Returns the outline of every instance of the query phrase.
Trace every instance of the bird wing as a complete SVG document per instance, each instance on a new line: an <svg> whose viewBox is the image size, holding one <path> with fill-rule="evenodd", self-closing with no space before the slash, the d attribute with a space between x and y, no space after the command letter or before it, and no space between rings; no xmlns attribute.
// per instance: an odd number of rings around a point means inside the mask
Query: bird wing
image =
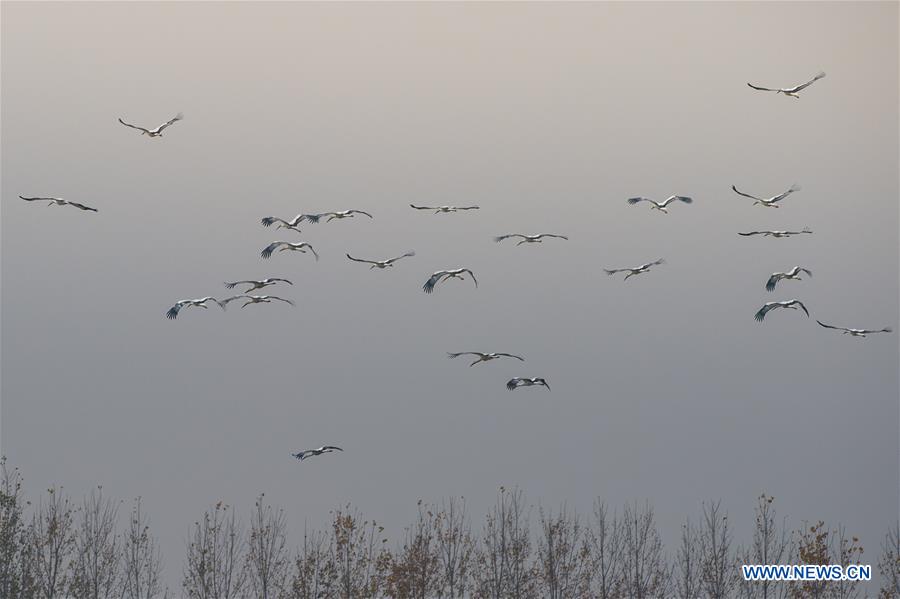
<svg viewBox="0 0 900 599"><path fill-rule="evenodd" d="M647 202L654 203L651 199L643 197L632 197L634 198L629 198L627 199L627 203L633 205L637 204L643 201Z"/></svg>
<svg viewBox="0 0 900 599"><path fill-rule="evenodd" d="M551 234L542 234L537 237L541 238L543 237L560 238L568 241L568 237L563 235Z"/></svg>
<svg viewBox="0 0 900 599"><path fill-rule="evenodd" d="M520 378L513 378L508 381L506 385L507 389L511 391L517 388L518 384L519 384Z"/></svg>
<svg viewBox="0 0 900 599"><path fill-rule="evenodd" d="M524 239L527 236L520 234L508 234L504 235L498 236L494 238L494 241L499 243L506 239L514 237L520 237Z"/></svg>
<svg viewBox="0 0 900 599"><path fill-rule="evenodd" d="M452 359L463 355L470 355L482 357L485 355L479 352L464 352L452 353L448 352L448 358Z"/></svg>
<svg viewBox="0 0 900 599"><path fill-rule="evenodd" d="M66 201L66 204L70 205L85 211L91 211L98 212L97 208L90 207L80 203L68 201Z"/></svg>
<svg viewBox="0 0 900 599"><path fill-rule="evenodd" d="M24 197L20 195L19 198L23 200L31 202L32 201L58 201L60 198L42 197Z"/></svg>
<svg viewBox="0 0 900 599"><path fill-rule="evenodd" d="M149 134L150 132L148 129L130 124L119 118L118 120L122 125L142 131Z"/></svg>
<svg viewBox="0 0 900 599"><path fill-rule="evenodd" d="M782 193L766 201L773 203L777 202L785 198L789 195L801 189L799 185L794 184L788 189Z"/></svg>
<svg viewBox="0 0 900 599"><path fill-rule="evenodd" d="M662 206L665 207L671 203L675 201L680 201L689 204L693 201L691 197L672 195L662 202Z"/></svg>
<svg viewBox="0 0 900 599"><path fill-rule="evenodd" d="M809 318L810 314L808 310L804 304L798 300L794 300L792 303L801 307Z"/></svg>
<svg viewBox="0 0 900 599"><path fill-rule="evenodd" d="M778 304L771 303L767 303L760 308L754 316L755 320L762 322L768 312L775 308Z"/></svg>
<svg viewBox="0 0 900 599"><path fill-rule="evenodd" d="M313 224L319 223L322 217L326 216L334 213L324 213L320 214L307 214L301 215L301 220L305 220Z"/></svg>
<svg viewBox="0 0 900 599"><path fill-rule="evenodd" d="M413 204L409 204L411 208L413 208L419 210L435 210L438 209L434 207L418 206L417 206Z"/></svg>
<svg viewBox="0 0 900 599"><path fill-rule="evenodd" d="M293 285L292 281L282 278L268 278L267 280L270 282L282 282L286 283L290 285Z"/></svg>
<svg viewBox="0 0 900 599"><path fill-rule="evenodd" d="M182 113L178 113L175 117L163 124L158 127L157 133L162 132L166 128L170 126L176 122L184 118Z"/></svg>
<svg viewBox="0 0 900 599"><path fill-rule="evenodd" d="M264 248L261 253L262 257L267 259L271 257L273 252L279 247L283 245L290 245L286 242L282 241L275 241Z"/></svg>
<svg viewBox="0 0 900 599"><path fill-rule="evenodd" d="M761 231L753 231L751 232L739 232L738 234L742 236L752 236L757 235L764 234L767 232Z"/></svg>
<svg viewBox="0 0 900 599"><path fill-rule="evenodd" d="M266 296L266 299L271 300L276 300L284 302L292 306L295 306L295 302L291 300L283 298L276 296Z"/></svg>
<svg viewBox="0 0 900 599"><path fill-rule="evenodd" d="M620 272L624 272L629 270L631 269L624 268L620 269L604 269L605 272L610 276Z"/></svg>
<svg viewBox="0 0 900 599"><path fill-rule="evenodd" d="M733 191L739 195L759 201L763 201L763 198L762 198L748 194L739 190L733 185L732 187Z"/></svg>
<svg viewBox="0 0 900 599"><path fill-rule="evenodd" d="M410 251L398 256L385 261L385 263L390 264L395 262L403 258L415 256L415 251Z"/></svg>
<svg viewBox="0 0 900 599"><path fill-rule="evenodd" d="M433 292L435 286L439 281L443 277L447 275L447 271L437 271L431 275L431 277L427 280L423 286L424 291L429 294Z"/></svg>
<svg viewBox="0 0 900 599"><path fill-rule="evenodd" d="M371 214L365 211L359 210L349 210L348 209L347 214L354 214L354 213L368 216L370 218L374 218Z"/></svg>
<svg viewBox="0 0 900 599"><path fill-rule="evenodd" d="M268 227L277 222L283 223L286 226L291 226L289 222L277 217L273 217L269 216L261 219L261 224Z"/></svg>
<svg viewBox="0 0 900 599"><path fill-rule="evenodd" d="M179 301L166 312L166 317L169 319L176 319L178 314L180 310L183 306L184 302Z"/></svg>
<svg viewBox="0 0 900 599"><path fill-rule="evenodd" d="M885 333L889 333L893 332L891 328L889 327L885 327L885 328L878 330L863 330L863 334Z"/></svg>
<svg viewBox="0 0 900 599"><path fill-rule="evenodd" d="M322 451L343 451L343 449L339 447L335 446L323 446L319 449Z"/></svg>
<svg viewBox="0 0 900 599"><path fill-rule="evenodd" d="M240 294L221 300L216 301L222 309L226 309L227 304L231 302L236 300L241 299L251 298L252 296L245 294Z"/></svg>
<svg viewBox="0 0 900 599"><path fill-rule="evenodd" d="M471 276L476 287L478 287L478 283L476 278L474 274L471 270L467 269L461 269L462 272L466 272Z"/></svg>
<svg viewBox="0 0 900 599"><path fill-rule="evenodd" d="M535 379L535 384L541 384L547 388L549 390L550 390L550 386L544 378L539 378Z"/></svg>
<svg viewBox="0 0 900 599"><path fill-rule="evenodd" d="M372 264L380 264L376 261L368 260L364 259L360 259L352 257L350 254L346 254L347 258L353 261Z"/></svg>
<svg viewBox="0 0 900 599"><path fill-rule="evenodd" d="M240 284L246 284L255 285L259 283L259 281L255 281L245 280L246 281L225 282L224 285L226 288L231 289Z"/></svg>
<svg viewBox="0 0 900 599"><path fill-rule="evenodd" d="M665 263L665 259L661 258L657 260L652 262L641 265L637 270L646 269L656 265L660 265Z"/></svg>
<svg viewBox="0 0 900 599"><path fill-rule="evenodd" d="M817 323L822 327L836 330L849 331L847 328L830 325L823 323L822 321L816 320Z"/></svg>
<svg viewBox="0 0 900 599"><path fill-rule="evenodd" d="M756 90L765 91L777 92L782 90L776 89L766 88L754 85L748 82L747 85L752 88Z"/></svg>
<svg viewBox="0 0 900 599"><path fill-rule="evenodd" d="M478 206L468 206L466 207L455 207L456 210L476 210L481 208Z"/></svg>
<svg viewBox="0 0 900 599"><path fill-rule="evenodd" d="M506 353L496 353L497 356L501 356L513 358L517 359L524 362L526 360L522 357L517 355Z"/></svg>
<svg viewBox="0 0 900 599"><path fill-rule="evenodd" d="M309 249L314 256L317 262L319 259L319 255L315 250L311 244L305 242L298 245L302 247L310 248Z"/></svg>
<svg viewBox="0 0 900 599"><path fill-rule="evenodd" d="M804 89L820 79L824 78L826 75L824 71L822 71L809 81L803 84L797 86L789 90L792 93L796 93Z"/></svg>
<svg viewBox="0 0 900 599"><path fill-rule="evenodd" d="M291 455L301 461L313 454L314 452L310 450L305 450Z"/></svg>
<svg viewBox="0 0 900 599"><path fill-rule="evenodd" d="M813 276L813 273L809 270L805 268L799 268L799 271L804 273L811 277Z"/></svg>
<svg viewBox="0 0 900 599"><path fill-rule="evenodd" d="M776 273L771 275L767 281L766 286L766 290L770 292L774 291L776 287L778 281L783 277L783 273Z"/></svg>

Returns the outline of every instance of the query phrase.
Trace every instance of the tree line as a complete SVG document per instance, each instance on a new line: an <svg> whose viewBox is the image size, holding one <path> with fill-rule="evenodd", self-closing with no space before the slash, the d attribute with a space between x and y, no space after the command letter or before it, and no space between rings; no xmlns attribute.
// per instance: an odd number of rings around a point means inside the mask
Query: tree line
<svg viewBox="0 0 900 599"><path fill-rule="evenodd" d="M420 502L413 522L392 542L382 527L349 504L331 511L330 528L305 531L297 547L288 541L286 514L259 496L246 519L225 503L214 503L190 528L181 570L181 589L169 589L164 582L162 556L139 498L124 511L98 487L77 503L60 488L50 488L33 503L24 497L21 473L0 460L0 599L166 599L177 596L195 599L556 599L683 598L848 599L876 592L858 582L746 582L740 574L740 564L864 564L861 542L839 525L832 527L821 521L805 522L796 530L777 516L772 496L762 495L757 500L752 538L741 544L734 540L728 515L719 500L703 503L697 520L686 519L675 544L665 547L650 503L632 502L615 511L598 499L585 517L563 506L553 510L527 504L522 490L500 488L494 505L480 521L473 523L463 498L450 498L433 505ZM882 540L877 564L880 599L900 599L900 524L895 523Z"/></svg>

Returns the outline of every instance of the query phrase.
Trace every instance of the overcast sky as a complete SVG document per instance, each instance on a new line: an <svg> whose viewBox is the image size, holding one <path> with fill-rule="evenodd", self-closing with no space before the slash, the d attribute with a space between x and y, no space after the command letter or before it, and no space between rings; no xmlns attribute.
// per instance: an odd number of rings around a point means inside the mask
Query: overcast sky
<svg viewBox="0 0 900 599"><path fill-rule="evenodd" d="M501 485L522 487L531 501L586 510L598 494L611 504L650 499L670 549L684 516L696 516L702 500L723 499L740 541L748 539L755 496L771 493L791 526L819 518L859 535L873 564L882 535L898 516L898 334L856 339L817 327L814 319L844 326L879 328L898 324L898 7L897 3L492 4L2 3L2 452L25 473L31 495L55 482L79 497L99 483L115 498L142 496L166 555L169 578L178 580L188 526L220 498L248 513L257 492L285 508L294 527L326 525L328 510L350 500L398 535L414 514L416 501L463 494L479 520ZM295 284L276 291L298 303L183 311L174 323L163 315L177 299L227 294L223 280L284 276ZM279 232L261 227L259 218L353 208L375 215ZM462 266L474 269L480 286L451 280L427 297L420 288L432 270ZM497 361L471 368L445 353L471 350L521 352L527 362ZM288 252L263 261L258 252L274 239L311 241L322 258ZM672 193L695 198L666 215L624 202L637 194L662 200ZM775 211L752 205L729 187L771 197L794 183L804 187ZM99 208L98 214L21 202L16 195L58 195ZM802 83L821 69L829 74L795 99L750 90L747 81L777 88ZM814 318L789 310L772 312L761 325L752 316L765 301L795 298L805 301ZM118 125L116 117L153 127L182 110L186 117L158 140ZM383 259L412 249L418 254L383 272L347 261L343 253ZM668 263L626 283L601 271L661 258ZM808 266L815 278L764 291L770 272ZM492 236L513 232L568 235L539 245L494 244ZM815 233L788 239L743 238L737 231L808 227ZM480 210L443 216L411 210L407 204L480 204ZM325 443L347 451L299 463L290 453ZM504 389L512 376L545 376L553 388Z"/></svg>

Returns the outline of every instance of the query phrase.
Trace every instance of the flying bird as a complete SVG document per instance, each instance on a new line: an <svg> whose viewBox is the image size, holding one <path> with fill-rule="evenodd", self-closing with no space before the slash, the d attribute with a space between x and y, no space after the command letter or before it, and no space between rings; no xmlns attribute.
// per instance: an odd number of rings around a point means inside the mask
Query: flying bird
<svg viewBox="0 0 900 599"><path fill-rule="evenodd" d="M465 274L468 273L471 277L477 289L478 284L473 272L471 270L464 268L458 268L460 269L445 270L437 271L433 273L423 286L423 290L428 294L432 293L436 284L453 278L465 280Z"/></svg>
<svg viewBox="0 0 900 599"><path fill-rule="evenodd" d="M224 310L228 303L241 299L244 299L248 300L241 306L242 309L252 304L270 303L273 301L280 301L288 304L294 307L295 303L291 300L285 299L280 297L267 295L255 295L241 294L225 299L220 302L220 304Z"/></svg>
<svg viewBox="0 0 900 599"><path fill-rule="evenodd" d="M69 205L84 211L89 211L98 212L97 208L90 207L83 204L66 200L62 198L52 197L25 197L20 195L19 198L28 202L37 201L47 201L49 206L57 205L62 206Z"/></svg>
<svg viewBox="0 0 900 599"><path fill-rule="evenodd" d="M270 258L276 249L280 252L283 251L297 251L305 254L307 247L318 262L319 256L312 246L306 242L293 243L284 241L275 241L267 246L262 250L261 255L264 258Z"/></svg>
<svg viewBox="0 0 900 599"><path fill-rule="evenodd" d="M175 117L153 129L148 129L130 124L119 118L118 120L121 124L131 128L136 129L142 132L141 135L147 135L152 138L161 137L164 130L168 127L184 118L182 113L178 113Z"/></svg>
<svg viewBox="0 0 900 599"><path fill-rule="evenodd" d="M334 446L323 446L319 448L301 451L291 455L301 461L307 458L324 454L336 451L343 451L342 448Z"/></svg>
<svg viewBox="0 0 900 599"><path fill-rule="evenodd" d="M825 72L819 72L814 78L807 82L790 88L777 88L779 89L766 88L747 83L748 86L756 90L773 92L783 94L790 97L799 98L798 93L807 87L826 76Z"/></svg>
<svg viewBox="0 0 900 599"><path fill-rule="evenodd" d="M494 238L495 242L499 243L509 238L522 238L516 245L517 246L526 243L542 243L543 238L549 237L552 238L560 238L568 241L568 237L562 235L550 234L525 235L516 233L514 234L510 234L498 236Z"/></svg>
<svg viewBox="0 0 900 599"><path fill-rule="evenodd" d="M856 329L829 325L817 320L817 323L824 328L832 329L842 331L842 334L848 334L852 336L864 338L869 334L882 333L891 333L892 329L888 327L878 330Z"/></svg>
<svg viewBox="0 0 900 599"><path fill-rule="evenodd" d="M761 235L767 237L783 238L803 234L811 234L814 232L808 228L805 228L801 231L779 231L775 230L761 231L741 232L737 233L742 236L750 236Z"/></svg>
<svg viewBox="0 0 900 599"><path fill-rule="evenodd" d="M778 302L768 302L761 307L756 313L754 317L757 321L762 322L764 319L767 313L775 309L783 308L796 309L802 309L809 318L810 315L808 310L803 303L795 299Z"/></svg>
<svg viewBox="0 0 900 599"><path fill-rule="evenodd" d="M622 279L626 281L629 277L634 276L648 272L651 267L665 263L664 259L661 258L655 261L644 264L637 267L631 268L604 269L607 275L613 275L620 272L625 272L629 273Z"/></svg>
<svg viewBox="0 0 900 599"><path fill-rule="evenodd" d="M549 390L551 389L544 378L524 378L516 377L507 382L506 386L509 391L512 391L519 387L539 385L545 386Z"/></svg>
<svg viewBox="0 0 900 599"><path fill-rule="evenodd" d="M652 209L658 210L664 213L668 213L667 206L673 202L680 201L687 204L691 204L693 201L691 197L672 195L662 202L658 202L645 197L634 197L627 200L627 204L635 205L641 202L647 202L651 204L650 208Z"/></svg>
<svg viewBox="0 0 900 599"><path fill-rule="evenodd" d="M213 297L203 297L205 298L180 300L166 312L166 317L173 320L176 319L181 309L185 307L200 307L205 309L208 308L207 303L209 302L213 302L220 306L224 311L225 307L225 304Z"/></svg>
<svg viewBox="0 0 900 599"><path fill-rule="evenodd" d="M302 232L298 227L299 223L307 219L307 215L300 214L289 220L285 220L278 217L269 216L261 219L261 224L268 227L276 223L278 223L277 229L285 228L293 230L299 233Z"/></svg>
<svg viewBox="0 0 900 599"><path fill-rule="evenodd" d="M306 220L312 223L319 223L321 219L327 217L326 223L332 220L337 219L353 218L356 214L361 214L367 216L371 219L373 216L367 212L359 210L344 210L346 211L329 212L318 214L304 215L305 219Z"/></svg>
<svg viewBox="0 0 900 599"><path fill-rule="evenodd" d="M489 352L491 353L473 352L460 352L458 353L448 353L448 357L452 359L464 355L468 355L477 356L477 359L470 364L470 367L482 362L486 362L503 357L513 358L521 361L525 361L523 357L507 353Z"/></svg>
<svg viewBox="0 0 900 599"><path fill-rule="evenodd" d="M293 286L292 281L282 278L274 278L270 277L262 280L247 280L231 282L225 282L224 284L226 288L232 289L238 285L247 284L251 286L244 292L248 294L258 289L262 289L268 286L274 285L279 282L283 282Z"/></svg>
<svg viewBox="0 0 900 599"><path fill-rule="evenodd" d="M757 205L758 204L767 207L778 208L777 202L779 202L791 194L802 189L799 185L794 184L781 194L767 198L762 198L748 194L739 190L733 184L732 188L734 192L740 195L754 200L753 205Z"/></svg>
<svg viewBox="0 0 900 599"><path fill-rule="evenodd" d="M766 288L769 292L774 291L778 282L782 280L803 280L800 276L801 273L805 273L810 277L812 277L812 272L804 267L796 266L786 272L777 272L772 274L769 278L766 284Z"/></svg>
<svg viewBox="0 0 900 599"><path fill-rule="evenodd" d="M394 266L394 263L402 259L402 258L415 256L415 251L410 251L399 256L387 260L379 261L375 260L359 259L354 257L349 254L346 254L347 258L352 261L371 264L370 269L375 268L383 269Z"/></svg>
<svg viewBox="0 0 900 599"><path fill-rule="evenodd" d="M409 206L417 210L433 210L435 214L442 213L451 213L461 211L476 210L481 208L478 206L468 206L464 207L456 206L439 206L433 207L419 206L412 204Z"/></svg>

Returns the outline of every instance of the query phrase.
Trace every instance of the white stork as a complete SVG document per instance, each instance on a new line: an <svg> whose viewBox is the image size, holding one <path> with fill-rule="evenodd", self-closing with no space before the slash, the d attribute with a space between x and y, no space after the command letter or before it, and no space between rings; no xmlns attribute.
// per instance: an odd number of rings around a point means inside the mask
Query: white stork
<svg viewBox="0 0 900 599"><path fill-rule="evenodd" d="M119 118L118 121L123 125L141 131L141 135L147 135L151 138L161 137L163 132L166 128L183 119L184 118L182 113L178 113L175 117L153 129L148 129L130 124Z"/></svg>
<svg viewBox="0 0 900 599"><path fill-rule="evenodd" d="M280 297L267 295L255 295L241 294L222 300L220 303L224 309L228 303L241 299L247 300L241 307L242 309L252 304L257 304L270 303L273 301L280 301L288 304L294 306L295 304L292 300L286 299Z"/></svg>
<svg viewBox="0 0 900 599"><path fill-rule="evenodd" d="M626 280L632 276L634 276L648 272L651 267L665 263L664 259L661 258L655 261L643 264L637 267L631 268L605 269L603 270L610 276L620 272L625 272L629 273L622 280Z"/></svg>
<svg viewBox="0 0 900 599"><path fill-rule="evenodd" d="M329 212L317 214L305 215L305 220L315 224L320 222L321 219L327 217L326 222L330 222L331 220L338 219L352 218L357 214L362 214L372 219L373 217L370 213L359 210L343 210L345 211Z"/></svg>
<svg viewBox="0 0 900 599"><path fill-rule="evenodd" d="M524 378L516 377L507 382L506 386L509 391L512 391L519 387L528 386L541 385L550 390L550 387L544 378Z"/></svg>
<svg viewBox="0 0 900 599"><path fill-rule="evenodd" d="M190 299L180 300L166 312L166 317L171 320L176 319L181 309L185 307L200 307L205 309L208 308L207 303L211 301L217 304L224 310L225 308L225 304L213 297L207 297L196 299Z"/></svg>
<svg viewBox="0 0 900 599"><path fill-rule="evenodd" d="M768 302L761 307L756 313L754 317L757 321L762 322L764 319L767 313L775 309L785 308L794 309L802 309L809 318L810 315L808 310L803 303L795 299L778 302Z"/></svg>
<svg viewBox="0 0 900 599"><path fill-rule="evenodd" d="M470 269L462 268L458 269L444 270L437 271L433 273L423 286L425 293L431 294L433 291L436 284L453 278L464 280L466 272L471 277L477 289L478 284L474 274Z"/></svg>
<svg viewBox="0 0 900 599"><path fill-rule="evenodd" d="M892 329L888 327L878 330L856 329L829 325L817 320L817 323L824 328L832 329L842 331L842 334L848 334L855 337L865 338L868 334L883 333L891 333Z"/></svg>
<svg viewBox="0 0 900 599"><path fill-rule="evenodd" d="M355 258L348 253L346 255L349 260L357 262L371 264L370 269L376 268L383 269L394 266L394 263L406 257L416 256L414 251L409 251L399 256L389 259L381 261Z"/></svg>
<svg viewBox="0 0 900 599"><path fill-rule="evenodd" d="M826 72L822 71L817 74L814 78L807 82L790 88L781 88L775 89L762 87L748 83L746 84L755 90L773 92L783 94L787 97L791 97L799 99L798 93L807 87L826 76Z"/></svg>
<svg viewBox="0 0 900 599"><path fill-rule="evenodd" d="M693 201L691 197L672 195L662 202L658 202L645 197L635 197L627 199L627 203L631 205L635 205L641 202L649 202L651 210L658 210L664 213L668 213L667 206L676 201L680 201L687 204L691 204Z"/></svg>
<svg viewBox="0 0 900 599"><path fill-rule="evenodd" d="M516 245L521 245L524 243L542 243L543 238L558 238L568 240L568 237L562 235L542 233L544 234L527 235L515 233L513 234L508 234L495 237L493 241L499 243L509 238L522 238Z"/></svg>
<svg viewBox="0 0 900 599"><path fill-rule="evenodd" d="M20 195L19 198L28 202L37 201L48 201L48 206L52 206L56 205L61 206L69 205L84 211L89 211L98 212L97 208L90 207L83 204L66 200L62 198L54 197L24 197Z"/></svg>
<svg viewBox="0 0 900 599"><path fill-rule="evenodd" d="M782 280L803 280L800 276L801 273L805 273L810 277L812 277L812 272L804 267L796 266L786 272L777 272L772 274L769 278L766 284L766 289L770 292L774 291L778 282Z"/></svg>
<svg viewBox="0 0 900 599"><path fill-rule="evenodd" d="M460 211L477 210L481 208L478 206L468 206L464 207L458 206L437 206L435 207L419 206L410 203L410 207L417 210L433 210L435 214L442 213L454 213Z"/></svg>
<svg viewBox="0 0 900 599"><path fill-rule="evenodd" d="M276 248L279 252L284 251L297 251L303 253L305 253L308 248L318 262L319 256L312 246L306 242L293 243L284 241L275 241L264 248L261 253L262 257L267 259L271 257Z"/></svg>
<svg viewBox="0 0 900 599"><path fill-rule="evenodd" d="M478 352L459 352L457 353L448 353L448 357L452 359L464 355L468 355L477 356L477 359L470 364L470 367L480 363L489 361L504 357L517 359L524 362L524 358L520 356L507 353L493 352L486 353Z"/></svg>
<svg viewBox="0 0 900 599"><path fill-rule="evenodd" d="M251 286L244 292L248 294L258 289L262 289L268 286L274 285L279 282L283 282L293 286L292 281L282 278L278 278L270 277L262 280L246 280L231 282L225 282L224 284L226 288L231 289L238 285L247 284Z"/></svg>
<svg viewBox="0 0 900 599"><path fill-rule="evenodd" d="M301 461L305 460L307 458L324 454L336 451L343 451L342 448L334 446L323 446L319 448L301 451L291 455Z"/></svg>
<svg viewBox="0 0 900 599"><path fill-rule="evenodd" d="M758 204L765 207L778 208L777 202L779 202L791 194L800 190L802 188L798 185L794 184L781 194L767 198L762 198L748 194L739 190L733 184L732 188L734 192L740 195L754 200L753 205L757 205Z"/></svg>
<svg viewBox="0 0 900 599"><path fill-rule="evenodd" d="M737 233L742 236L750 236L761 235L765 237L784 238L804 234L811 234L814 232L808 228L805 228L800 231L787 231L773 230L761 231L741 232Z"/></svg>

